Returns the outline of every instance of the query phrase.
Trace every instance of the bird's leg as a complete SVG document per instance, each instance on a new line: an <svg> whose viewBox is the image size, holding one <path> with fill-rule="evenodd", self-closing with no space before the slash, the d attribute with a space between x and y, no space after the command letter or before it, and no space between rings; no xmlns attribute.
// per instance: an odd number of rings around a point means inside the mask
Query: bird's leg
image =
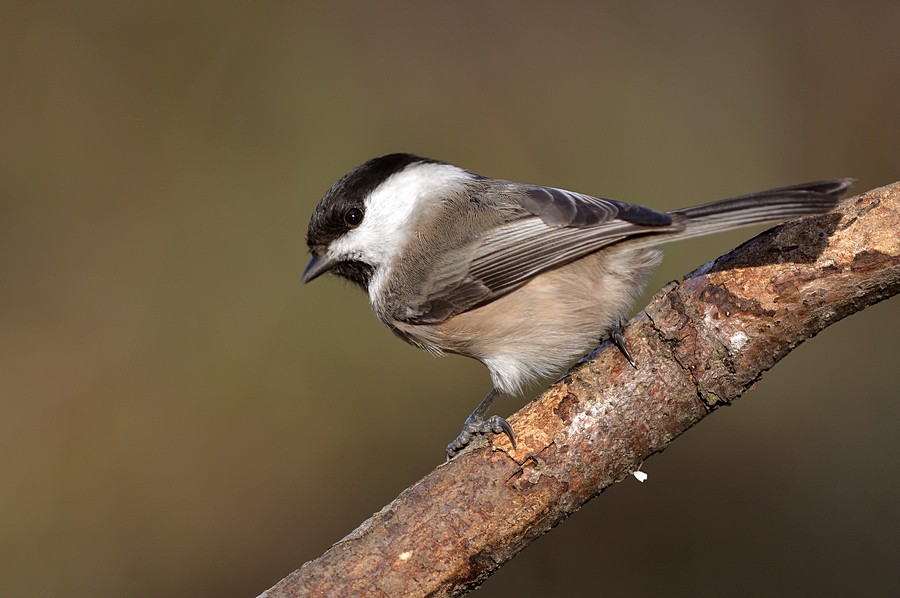
<svg viewBox="0 0 900 598"><path fill-rule="evenodd" d="M502 417L495 415L485 420L485 416L500 393L496 388L492 389L465 421L462 430L456 439L447 446L446 453L448 461L454 457L471 442L476 434L484 434L490 432L497 434L504 433L509 438L514 450L516 446L516 441L514 433L508 422Z"/></svg>
<svg viewBox="0 0 900 598"><path fill-rule="evenodd" d="M623 333L623 324L620 319L609 331L609 336L610 340L619 350L631 365L633 367L637 369L636 364L628 349Z"/></svg>

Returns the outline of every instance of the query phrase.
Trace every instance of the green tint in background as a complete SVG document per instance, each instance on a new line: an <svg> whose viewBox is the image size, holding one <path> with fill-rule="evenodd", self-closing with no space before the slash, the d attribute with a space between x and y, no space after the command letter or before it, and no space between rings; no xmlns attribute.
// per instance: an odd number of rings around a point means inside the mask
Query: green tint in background
<svg viewBox="0 0 900 598"><path fill-rule="evenodd" d="M440 158L491 176L547 184L668 208L816 178L856 176L856 192L900 180L900 11L896 2L759 2L743 7L711 2L617 4L513 2L394 3L258 2L5 3L0 14L0 595L253 596L325 549L443 460L443 448L490 385L481 365L454 356L439 361L396 340L370 313L364 294L332 278L301 288L306 221L315 203L340 174L373 155L402 150ZM898 463L900 307L896 299L840 322L790 355L732 408L724 409L645 464L649 482L624 481L527 550L483 586L489 596L889 594L899 586L900 533ZM670 246L651 292L754 234L746 231ZM525 402L503 398L496 409L507 416Z"/></svg>

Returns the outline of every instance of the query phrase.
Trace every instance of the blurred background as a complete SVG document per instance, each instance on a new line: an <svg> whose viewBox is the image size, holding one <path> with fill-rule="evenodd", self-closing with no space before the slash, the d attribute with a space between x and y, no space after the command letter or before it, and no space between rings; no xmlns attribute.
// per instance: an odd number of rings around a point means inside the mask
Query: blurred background
<svg viewBox="0 0 900 598"><path fill-rule="evenodd" d="M558 186L668 209L760 189L827 177L855 176L857 193L900 179L900 5L896 2L617 3L471 2L36 2L4 2L0 20L0 595L254 596L322 552L443 460L443 450L490 385L481 365L456 356L438 360L402 343L375 321L363 293L331 277L301 287L307 219L321 195L347 170L375 155L402 150L439 158L490 176ZM900 588L899 369L900 303L896 298L840 322L796 350L734 406L720 410L644 465L649 482L623 481L523 552L484 584L485 595L887 595ZM744 231L670 246L647 295L754 234ZM525 401L502 399L496 411L509 416Z"/></svg>

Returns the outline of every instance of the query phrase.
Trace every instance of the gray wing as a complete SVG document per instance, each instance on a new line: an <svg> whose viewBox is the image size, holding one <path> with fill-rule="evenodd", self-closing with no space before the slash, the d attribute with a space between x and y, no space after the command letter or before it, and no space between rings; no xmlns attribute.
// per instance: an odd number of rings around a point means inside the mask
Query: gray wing
<svg viewBox="0 0 900 598"><path fill-rule="evenodd" d="M522 191L515 196L519 204L530 213L538 217L548 225L582 228L593 227L616 220L621 220L629 223L653 227L670 225L673 219L668 213L658 212L648 208L612 199L598 198L574 192L548 187L519 185Z"/></svg>
<svg viewBox="0 0 900 598"><path fill-rule="evenodd" d="M453 316L488 303L514 290L541 272L566 264L630 236L679 230L684 226L674 222L669 214L615 200L598 198L553 188L510 184L503 196L506 202L512 200L522 208L521 215L498 226L489 233L457 251L446 254L435 264L417 298L405 304L405 314L398 314L401 320L416 324L440 323Z"/></svg>

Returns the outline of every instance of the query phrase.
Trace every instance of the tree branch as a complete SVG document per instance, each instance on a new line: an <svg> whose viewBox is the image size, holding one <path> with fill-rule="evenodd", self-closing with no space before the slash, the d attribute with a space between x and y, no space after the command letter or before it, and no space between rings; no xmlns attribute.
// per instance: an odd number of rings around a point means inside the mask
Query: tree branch
<svg viewBox="0 0 900 598"><path fill-rule="evenodd" d="M582 361L549 390L510 419L520 441L516 452L502 435L480 441L476 447L426 476L315 560L308 562L263 594L271 598L287 596L351 596L459 595L473 588L522 549L610 485L622 479L721 404L734 400L791 350L832 323L900 292L900 182L845 200L834 213L788 223L764 233L658 293L649 306L628 325L626 339L639 367L636 372L608 342Z"/></svg>

